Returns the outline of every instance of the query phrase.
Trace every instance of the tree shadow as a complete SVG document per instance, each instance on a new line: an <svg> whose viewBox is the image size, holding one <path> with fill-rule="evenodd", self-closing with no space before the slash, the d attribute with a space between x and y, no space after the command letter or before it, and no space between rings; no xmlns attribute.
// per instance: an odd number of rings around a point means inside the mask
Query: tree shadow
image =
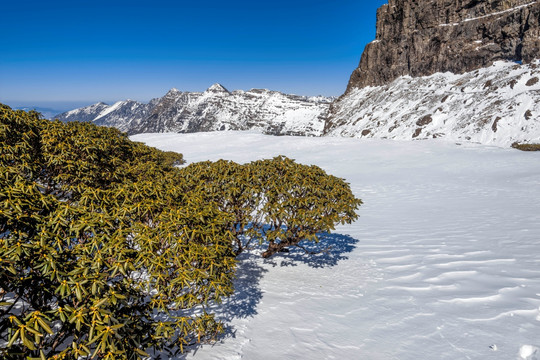
<svg viewBox="0 0 540 360"><path fill-rule="evenodd" d="M286 253L278 253L269 259L262 259L261 254L265 249L264 244L252 246L249 251L240 254L237 259L238 263L234 285L234 294L227 298L219 305L214 308L218 318L226 324L226 332L223 337L235 336L235 328L229 325L234 319L245 319L257 315L257 307L263 295L260 285L260 281L269 270L263 266L267 264L274 266L296 266L302 263L314 268L324 268L336 266L340 261L348 259L348 254L354 250L359 240L348 235L324 233L318 235L320 242L306 241L300 244L303 248L293 247Z"/></svg>
<svg viewBox="0 0 540 360"><path fill-rule="evenodd" d="M288 252L278 253L271 258L265 261L273 266L297 266L300 262L314 268L324 268L336 266L339 261L348 259L347 254L354 250L359 240L344 234L337 234L324 233L318 234L319 242L309 241L300 242L301 247L291 247Z"/></svg>
<svg viewBox="0 0 540 360"><path fill-rule="evenodd" d="M257 314L257 306L262 298L263 293L259 285L262 278L268 270L263 268L259 253L252 251L242 253L237 257L238 263L236 271L236 277L234 281L234 293L227 298L224 298L220 304L215 304L208 310L216 315L216 319L222 322L224 326L225 332L218 337L216 342L196 344L186 347L187 352L174 359L186 359L187 353L196 354L200 347L205 346L213 346L230 337L236 338L236 328L231 322L235 319L244 319L252 317Z"/></svg>
<svg viewBox="0 0 540 360"><path fill-rule="evenodd" d="M222 302L220 314L222 319L228 322L236 318L243 318L252 317L257 314L256 308L262 297L262 292L259 286L260 281L264 275L268 270L263 268L258 254L251 252L246 252L238 255L238 267L236 271L236 278L234 282L235 293Z"/></svg>
<svg viewBox="0 0 540 360"><path fill-rule="evenodd" d="M297 266L300 262L314 268L324 268L336 266L340 261L348 259L347 254L353 251L359 241L349 235L324 233L318 234L319 242L305 241L299 244L304 248L292 247L285 253L278 253L269 259L262 259L261 254L265 249L264 244L252 246L249 251L242 253L237 257L238 263L234 285L235 291L231 296L223 300L221 304L213 306L211 310L216 314L216 318L223 322L225 327L225 333L218 338L218 343L230 337L236 338L236 327L230 323L235 319L246 319L257 315L257 307L263 296L260 286L260 281L268 270L263 265L268 264L275 266ZM198 344L190 347L189 351L194 355L202 344ZM179 359L186 359L182 355Z"/></svg>

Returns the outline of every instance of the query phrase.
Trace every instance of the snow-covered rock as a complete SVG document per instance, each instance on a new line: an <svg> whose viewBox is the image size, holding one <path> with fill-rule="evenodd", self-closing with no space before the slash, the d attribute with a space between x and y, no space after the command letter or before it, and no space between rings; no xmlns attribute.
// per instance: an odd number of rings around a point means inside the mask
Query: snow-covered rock
<svg viewBox="0 0 540 360"><path fill-rule="evenodd" d="M130 133L170 132L187 133L205 131L242 130L256 129L267 134L281 135L288 134L321 136L324 124L324 118L330 102L329 98L310 98L282 93L268 90L254 89L247 91L238 90L230 92L220 84L215 84L202 93L187 92L174 94L169 93L161 100L148 118L142 122L140 127L133 129Z"/></svg>
<svg viewBox="0 0 540 360"><path fill-rule="evenodd" d="M102 102L100 102L95 104L81 108L75 109L55 116L55 118L66 121L73 121L90 122L92 121L103 112L105 112L110 106Z"/></svg>
<svg viewBox="0 0 540 360"><path fill-rule="evenodd" d="M150 112L155 106L157 99L153 99L147 104L132 100L118 101L112 105L108 105L102 102L56 115L55 118L65 122L72 121L92 122L97 125L115 127L124 132L129 132L131 128L139 125L143 120L147 118Z"/></svg>
<svg viewBox="0 0 540 360"><path fill-rule="evenodd" d="M460 75L449 73L437 73L433 75L413 78L408 76L401 77L386 85L353 89L339 99L332 105L325 129L325 135L341 136L396 139L401 140L443 138L454 141L469 141L506 147L515 142L536 142L540 140L540 64L538 60L526 65L500 61L489 67L480 69Z"/></svg>

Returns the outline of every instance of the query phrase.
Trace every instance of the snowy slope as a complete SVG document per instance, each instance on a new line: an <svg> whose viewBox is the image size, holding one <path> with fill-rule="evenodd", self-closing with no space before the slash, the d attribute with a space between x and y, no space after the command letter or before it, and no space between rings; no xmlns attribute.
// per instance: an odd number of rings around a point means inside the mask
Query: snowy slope
<svg viewBox="0 0 540 360"><path fill-rule="evenodd" d="M124 101L119 101L101 112L92 120L96 125L115 127L122 131L128 132L132 128L136 126L146 118L153 107L155 99L148 104L146 104L131 100L126 100Z"/></svg>
<svg viewBox="0 0 540 360"><path fill-rule="evenodd" d="M284 154L302 163L319 165L330 173L345 178L357 195L364 200L359 219L353 225L340 227L333 236L322 241L322 246L334 245L328 254L310 258L296 251L264 261L254 252L241 259L235 295L220 308L221 316L230 326L228 335L215 345L204 345L188 355L187 359L321 360L326 359L406 360L431 359L445 360L468 359L527 360L540 359L540 206L540 154L473 144L458 145L438 139L418 142L326 137L270 137L247 131L191 134L142 134L131 138L162 149L181 151L188 162L222 158L242 162Z"/></svg>
<svg viewBox="0 0 540 360"><path fill-rule="evenodd" d="M94 120L100 114L110 108L108 104L101 102L95 104L65 112L57 115L53 117L63 121L73 121L90 122Z"/></svg>
<svg viewBox="0 0 540 360"><path fill-rule="evenodd" d="M397 79L389 85L356 89L344 95L333 104L324 133L334 136L344 136L398 139L402 140L435 138L440 137L451 140L476 142L506 147L516 141L535 142L540 141L540 62L536 61L530 64L520 65L509 62L497 62L492 66L461 75L449 73L439 73L429 76L413 78L406 76Z"/></svg>

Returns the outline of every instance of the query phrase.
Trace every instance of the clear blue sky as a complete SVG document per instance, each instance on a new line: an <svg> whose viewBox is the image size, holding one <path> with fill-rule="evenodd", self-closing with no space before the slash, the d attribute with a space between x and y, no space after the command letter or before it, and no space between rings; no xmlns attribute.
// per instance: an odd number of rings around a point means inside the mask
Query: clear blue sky
<svg viewBox="0 0 540 360"><path fill-rule="evenodd" d="M305 95L341 95L344 91L350 74L357 65L364 47L375 35L376 9L387 1L329 0L217 1L194 0L106 1L99 0L43 1L3 1L0 25L0 101L16 107L22 104L39 106L71 102L81 104L99 101L111 102L128 98L143 101L163 95L172 87L187 91L203 91L217 81L231 90L263 88Z"/></svg>

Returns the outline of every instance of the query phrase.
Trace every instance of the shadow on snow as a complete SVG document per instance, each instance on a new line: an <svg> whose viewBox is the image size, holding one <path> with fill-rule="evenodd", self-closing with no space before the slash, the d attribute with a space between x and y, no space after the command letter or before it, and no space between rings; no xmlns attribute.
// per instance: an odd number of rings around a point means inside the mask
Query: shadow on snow
<svg viewBox="0 0 540 360"><path fill-rule="evenodd" d="M358 240L348 235L323 233L318 235L320 242L306 241L300 244L303 248L295 247L290 248L288 252L282 253L278 253L265 261L275 266L296 266L302 263L314 268L324 268L336 266L339 261L348 259L347 254L351 252L355 249Z"/></svg>
<svg viewBox="0 0 540 360"><path fill-rule="evenodd" d="M278 266L285 267L305 264L313 268L326 268L336 266L339 261L348 259L347 254L353 251L359 241L348 235L323 233L319 235L319 242L306 241L300 244L303 248L291 247L288 252L278 253L269 259L262 259L260 253L264 252L264 246L257 246L252 249L239 255L237 259L238 263L234 285L235 291L233 295L223 300L222 304L215 306L216 317L225 323L226 331L220 340L236 336L236 329L230 323L235 319L245 319L257 315L257 306L263 295L259 285L262 278L269 270L263 265L268 264L274 267ZM191 350L193 354L197 352L199 345L194 345Z"/></svg>
<svg viewBox="0 0 540 360"><path fill-rule="evenodd" d="M273 266L296 266L302 263L314 268L326 268L336 266L339 261L348 259L347 254L354 250L358 241L349 235L324 233L319 235L319 242L305 241L306 244L301 244L303 248L293 247L286 253L278 253L269 259L262 259L260 253L264 250L264 246L258 246L248 252L244 252L238 256L238 265L235 282L235 293L223 301L222 305L218 307L219 318L229 323L234 319L242 319L252 317L257 314L257 306L263 295L259 285L265 273L269 271L263 264L269 264ZM234 332L230 327L226 336L234 336ZM315 254L305 253L310 252Z"/></svg>

